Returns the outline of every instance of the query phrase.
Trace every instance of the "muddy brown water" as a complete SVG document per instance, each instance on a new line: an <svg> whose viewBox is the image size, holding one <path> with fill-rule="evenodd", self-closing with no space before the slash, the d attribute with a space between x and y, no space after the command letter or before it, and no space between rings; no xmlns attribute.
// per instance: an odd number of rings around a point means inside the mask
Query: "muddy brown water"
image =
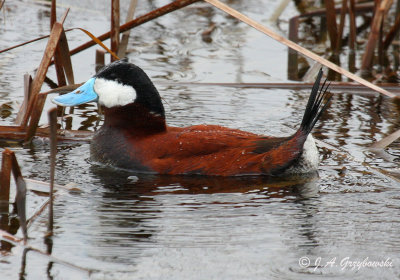
<svg viewBox="0 0 400 280"><path fill-rule="evenodd" d="M254 177L236 178L178 177L137 174L98 165L89 159L89 144L59 143L55 178L58 184L76 183L81 192L65 193L55 200L55 232L50 245L43 240L48 224L44 213L29 229L29 244L44 251L51 248L53 257L92 271L90 275L86 272L47 258L31 251L25 253L19 246L0 254L0 279L305 279L396 279L400 277L399 240L400 198L398 181L379 172L379 168L392 171L398 170L400 143L395 141L381 156L367 150L373 142L399 129L399 105L390 100L374 95L352 95L344 93L335 96L329 109L314 129L315 138L319 140L321 162L318 177L294 181L274 180ZM181 82L287 82L287 48L201 2L132 30L132 38L128 48L130 61L142 67L154 81L163 98L169 125L181 126L206 123L218 124L262 134L288 135L298 126L310 91L273 90L208 86L190 86ZM46 41L42 41L0 55L0 92L2 108L2 124L12 124L23 94L23 74L38 67ZM49 7L46 1L7 1L0 18L0 49L48 33ZM70 6L66 27L82 27L96 34L103 34L109 27L109 1L58 1L59 16ZM12 146L26 178L48 181L49 147L46 141L37 138L31 147ZM228 1L230 5L266 25L276 1ZM77 82L83 82L94 74L94 48L72 57ZM96 109L93 104L76 109L72 125L74 129L96 130ZM139 1L138 15L162 5L168 1ZM67 34L71 49L88 39L83 33L74 31ZM209 39L201 34L212 22L218 26ZM291 3L282 18L288 18L298 13ZM288 26L282 21L279 32L286 32ZM48 122L45 114L40 123ZM49 76L55 78L54 72L51 68ZM124 8L128 1L121 1Z"/></svg>

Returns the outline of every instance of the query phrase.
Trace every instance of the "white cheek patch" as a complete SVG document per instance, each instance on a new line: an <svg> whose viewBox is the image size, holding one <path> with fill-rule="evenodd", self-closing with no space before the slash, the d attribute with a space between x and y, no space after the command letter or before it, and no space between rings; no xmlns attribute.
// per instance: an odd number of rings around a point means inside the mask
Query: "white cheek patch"
<svg viewBox="0 0 400 280"><path fill-rule="evenodd" d="M94 85L94 90L99 97L98 102L102 105L109 108L117 106L123 106L128 104L133 103L136 98L136 92L134 88L130 86L124 85L112 80L108 80L100 78L96 78Z"/></svg>

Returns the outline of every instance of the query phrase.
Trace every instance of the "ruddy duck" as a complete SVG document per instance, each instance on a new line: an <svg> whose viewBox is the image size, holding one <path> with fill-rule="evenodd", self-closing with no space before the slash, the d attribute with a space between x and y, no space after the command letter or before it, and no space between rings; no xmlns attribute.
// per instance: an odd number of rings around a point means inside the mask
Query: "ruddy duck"
<svg viewBox="0 0 400 280"><path fill-rule="evenodd" d="M242 175L275 175L291 173L307 173L316 171L319 163L318 151L310 132L326 108L331 98L324 83L320 86L322 70L320 70L311 92L300 127L293 135L285 137L271 137L215 125L197 125L186 127L171 127L166 124L165 113L159 93L146 73L136 65L123 61L116 61L107 66L81 86L72 92L54 98L53 103L63 106L74 106L93 101L97 101L104 111L104 125L94 134L91 145L91 157L96 161L139 172L166 174L191 174L229 176Z"/></svg>

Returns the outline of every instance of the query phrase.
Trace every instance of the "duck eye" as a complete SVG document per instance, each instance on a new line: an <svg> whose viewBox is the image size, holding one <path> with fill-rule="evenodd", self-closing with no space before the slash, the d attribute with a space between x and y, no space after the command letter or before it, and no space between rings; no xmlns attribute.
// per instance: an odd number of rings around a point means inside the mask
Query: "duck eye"
<svg viewBox="0 0 400 280"><path fill-rule="evenodd" d="M81 90L77 90L76 89L75 94L79 94L83 92Z"/></svg>

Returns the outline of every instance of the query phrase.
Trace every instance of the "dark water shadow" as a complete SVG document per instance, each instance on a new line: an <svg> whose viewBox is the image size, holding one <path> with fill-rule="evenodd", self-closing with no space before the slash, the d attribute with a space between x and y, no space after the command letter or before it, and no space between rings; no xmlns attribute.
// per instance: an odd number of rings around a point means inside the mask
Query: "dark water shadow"
<svg viewBox="0 0 400 280"><path fill-rule="evenodd" d="M159 219L159 215L164 207L157 196L170 195L184 199L185 195L210 195L210 201L212 195L233 193L242 194L250 193L260 195L267 202L272 199L280 199L284 201L301 201L317 197L319 192L318 177L317 173L306 176L278 177L256 176L229 177L209 176L175 176L148 174L139 174L106 166L92 165L90 169L91 175L99 179L103 188L102 197L98 205L99 220L103 220L102 225L108 228L113 227L121 232L110 233L109 229L99 228L101 235L100 241L108 244L128 241L143 242L149 242L157 230L148 226L150 219ZM181 207L185 207L186 203L182 202ZM234 201L232 207L236 207ZM123 246L129 246L127 242Z"/></svg>
<svg viewBox="0 0 400 280"><path fill-rule="evenodd" d="M0 229L5 231L13 235L17 233L20 226L19 219L17 214L16 207L12 207L12 212L8 212L9 208L9 204L8 202L0 201ZM3 241L4 240L0 241L0 253L10 252L12 250L11 249L15 246L10 243L11 242Z"/></svg>
<svg viewBox="0 0 400 280"><path fill-rule="evenodd" d="M299 199L312 197L318 195L318 173L280 177L258 176L241 176L233 177L211 176L195 176L173 175L141 174L106 166L93 165L89 168L92 175L98 178L103 186L108 190L107 195L118 197L123 194L125 199L131 195L136 196L141 195L145 196L169 193L178 194L203 194L226 193L243 193L257 191L276 193L276 190L282 190L278 192L284 196L289 195L298 197Z"/></svg>
<svg viewBox="0 0 400 280"><path fill-rule="evenodd" d="M161 245L159 238L165 234L162 225L167 221L177 225L181 223L189 223L189 228L199 226L197 218L205 214L217 217L222 214L217 210L225 207L242 211L243 215L232 220L227 226L241 227L246 225L239 225L245 215L254 216L254 207L260 207L269 211L280 211L278 204L287 202L289 207L297 213L308 212L309 204L318 196L319 186L318 174L306 177L302 176L287 178L268 177L262 176L228 177L194 176L175 176L140 174L104 166L92 165L90 169L91 176L99 180L98 184L101 194L96 204L97 220L96 237L92 238L93 246L97 247L95 258L101 261L135 264L146 248L156 248ZM300 223L303 227L288 234L308 239L308 244L315 244L318 237L312 232L315 227L312 219L307 218L303 221L297 221L297 216L289 215L285 218L273 215L277 219L285 219L287 225ZM186 235L184 227L176 226L181 229L176 231L174 237L164 242L172 242L173 246L191 246L197 242L212 242L197 246L213 246L212 239L205 241L196 240L196 236L191 237ZM208 232L208 227L220 227L224 225L211 222L199 231ZM260 219L261 223L265 222L261 227L269 228L271 226L267 220ZM236 201L237 196L224 195L232 193L244 196ZM193 224L189 221L188 216L193 217ZM266 208L262 207L269 204Z"/></svg>

